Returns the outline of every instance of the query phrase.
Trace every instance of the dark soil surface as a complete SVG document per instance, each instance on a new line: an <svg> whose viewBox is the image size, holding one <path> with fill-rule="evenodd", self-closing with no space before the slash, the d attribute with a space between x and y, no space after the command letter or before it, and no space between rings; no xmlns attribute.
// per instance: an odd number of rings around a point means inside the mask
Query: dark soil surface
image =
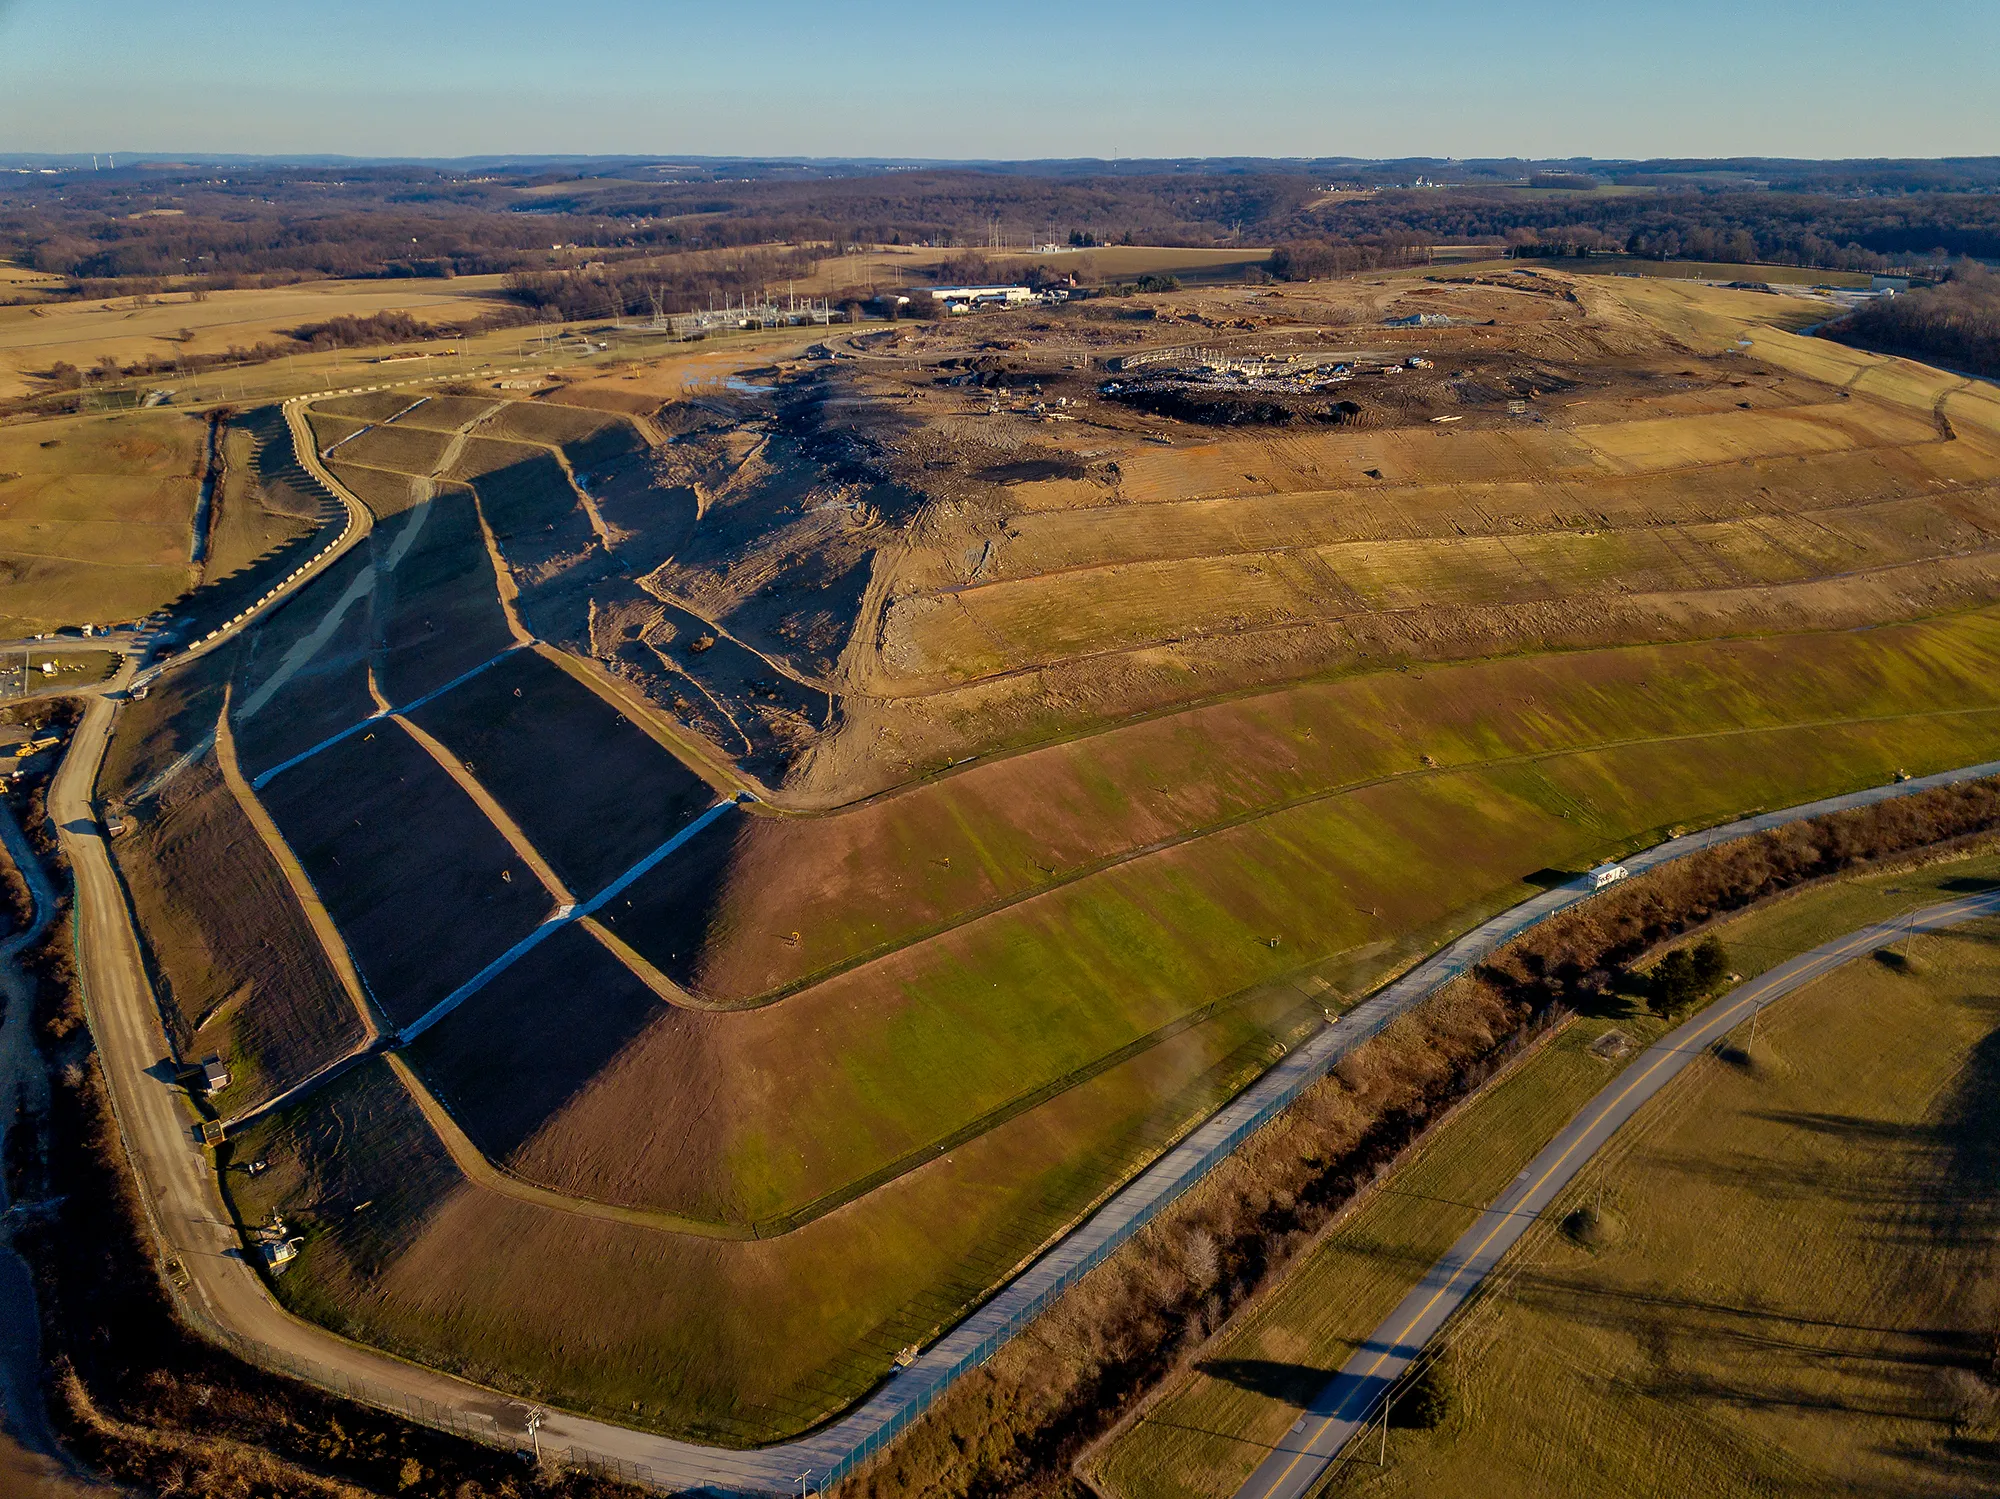
<svg viewBox="0 0 2000 1499"><path fill-rule="evenodd" d="M503 973L414 1043L409 1055L483 1153L507 1163L554 1114L593 1082L620 1051L667 1011L661 1000L581 925L571 924Z"/></svg>
<svg viewBox="0 0 2000 1499"><path fill-rule="evenodd" d="M519 651L414 714L414 720L461 758L579 897L588 898L717 800L714 791L614 707L554 664L531 651Z"/></svg>
<svg viewBox="0 0 2000 1499"><path fill-rule="evenodd" d="M500 601L492 566L469 492L454 489L380 527L373 539L385 555L403 529L423 517L421 528L393 571L381 573L374 603L382 652L378 674L389 701L399 704L414 700L505 650L513 641Z"/></svg>
<svg viewBox="0 0 2000 1499"><path fill-rule="evenodd" d="M411 1022L527 933L552 908L548 894L475 804L399 725L386 720L276 778L264 789L264 801L338 924L373 995L397 1024Z"/></svg>
<svg viewBox="0 0 2000 1499"><path fill-rule="evenodd" d="M362 1039L360 1022L272 858L227 789L211 757L182 774L163 792L155 816L112 845L139 918L149 961L183 1061L216 1052L231 1066L232 1083L216 1100L223 1112L236 1112L279 1092L345 1053Z"/></svg>

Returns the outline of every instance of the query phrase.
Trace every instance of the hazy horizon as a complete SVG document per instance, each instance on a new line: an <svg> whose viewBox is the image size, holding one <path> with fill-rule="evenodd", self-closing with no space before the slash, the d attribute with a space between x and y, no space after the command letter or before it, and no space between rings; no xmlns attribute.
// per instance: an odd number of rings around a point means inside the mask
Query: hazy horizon
<svg viewBox="0 0 2000 1499"><path fill-rule="evenodd" d="M1174 0L1140 6L919 6L903 0L859 0L836 13L790 0L753 0L727 7L598 0L551 13L513 0L479 6L448 0L418 8L361 0L337 14L208 0L171 9L107 0L83 8L39 0L0 0L0 152L309 155L442 159L491 156L674 155L1006 161L1247 156L1400 158L1929 157L2000 154L2000 116L1990 85L2000 61L2000 7L1947 4L1927 10L1922 28L1885 26L1879 9L1844 3L1689 4L1661 17L1578 5L1492 6L1437 0L1389 8L1279 0L1235 17Z"/></svg>

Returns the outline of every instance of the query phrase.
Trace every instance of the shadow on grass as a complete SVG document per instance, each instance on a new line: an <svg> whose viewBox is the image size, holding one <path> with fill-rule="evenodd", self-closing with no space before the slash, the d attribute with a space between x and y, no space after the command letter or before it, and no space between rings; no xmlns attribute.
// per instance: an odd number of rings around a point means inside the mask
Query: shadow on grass
<svg viewBox="0 0 2000 1499"><path fill-rule="evenodd" d="M1333 1377L1333 1371L1306 1365L1259 1359L1209 1359L1198 1362L1195 1367L1202 1374L1253 1393L1278 1400L1301 1409L1306 1408Z"/></svg>

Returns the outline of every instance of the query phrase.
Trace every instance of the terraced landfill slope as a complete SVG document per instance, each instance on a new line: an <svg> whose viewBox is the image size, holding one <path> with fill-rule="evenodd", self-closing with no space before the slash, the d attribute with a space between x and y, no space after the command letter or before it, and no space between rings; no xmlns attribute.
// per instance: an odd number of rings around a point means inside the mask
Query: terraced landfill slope
<svg viewBox="0 0 2000 1499"><path fill-rule="evenodd" d="M334 477L379 516L367 544L228 653L192 665L125 710L104 789L139 818L118 851L183 1048L223 1049L236 1066L216 1111L238 1124L225 1156L271 1166L224 1182L246 1223L280 1212L307 1240L276 1294L335 1329L511 1390L678 1433L743 1444L798 1431L846 1405L1272 1059L1418 954L1552 878L1686 827L2000 754L2000 398L1971 381L1783 333L1810 305L1748 293L1525 273L1174 294L922 329L848 330L725 385L713 353L602 374L528 401L502 389L374 393L320 402L311 427ZM1167 348L1137 387L1108 363Z"/></svg>

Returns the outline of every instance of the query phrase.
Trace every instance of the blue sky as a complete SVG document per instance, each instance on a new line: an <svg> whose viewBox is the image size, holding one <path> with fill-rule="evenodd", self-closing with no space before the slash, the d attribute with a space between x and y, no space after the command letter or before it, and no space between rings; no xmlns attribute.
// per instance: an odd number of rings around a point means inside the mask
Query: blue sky
<svg viewBox="0 0 2000 1499"><path fill-rule="evenodd" d="M1373 4L1156 0L1014 0L984 5L896 0L539 0L415 0L296 4L283 0L0 0L0 152L138 150L450 155L497 153L669 153L994 157L1213 155L2000 155L2000 0L1905 7L1787 0L1607 0L1600 4L1377 0Z"/></svg>

